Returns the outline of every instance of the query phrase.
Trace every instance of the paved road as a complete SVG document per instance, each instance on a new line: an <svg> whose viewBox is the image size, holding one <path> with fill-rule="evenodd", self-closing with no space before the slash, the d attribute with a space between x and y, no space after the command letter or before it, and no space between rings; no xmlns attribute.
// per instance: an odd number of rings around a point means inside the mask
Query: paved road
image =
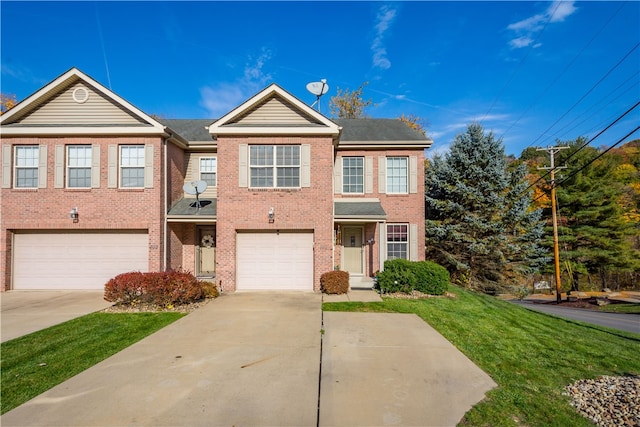
<svg viewBox="0 0 640 427"><path fill-rule="evenodd" d="M513 302L527 308L570 319L636 333L640 333L640 315L630 314L601 312L593 310L563 307L552 304L536 303L528 301L515 301Z"/></svg>

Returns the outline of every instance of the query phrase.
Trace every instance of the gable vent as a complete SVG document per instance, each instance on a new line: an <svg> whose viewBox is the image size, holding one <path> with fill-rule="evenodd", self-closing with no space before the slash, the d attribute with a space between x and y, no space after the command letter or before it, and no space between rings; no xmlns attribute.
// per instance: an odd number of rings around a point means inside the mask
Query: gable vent
<svg viewBox="0 0 640 427"><path fill-rule="evenodd" d="M89 91L84 87L80 86L80 87L75 88L72 93L72 97L74 101L80 104L81 104L87 101L89 97Z"/></svg>

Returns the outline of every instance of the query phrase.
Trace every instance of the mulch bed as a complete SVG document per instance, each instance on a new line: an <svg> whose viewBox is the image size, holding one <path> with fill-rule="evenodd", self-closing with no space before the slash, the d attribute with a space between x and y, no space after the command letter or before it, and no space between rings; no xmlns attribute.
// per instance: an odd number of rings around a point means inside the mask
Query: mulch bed
<svg viewBox="0 0 640 427"><path fill-rule="evenodd" d="M133 306L129 305L117 304L111 306L101 311L103 312L110 313L130 313L153 312L174 312L189 313L211 302L214 299L206 299L188 304L181 304L169 307L156 305L157 304L137 304Z"/></svg>

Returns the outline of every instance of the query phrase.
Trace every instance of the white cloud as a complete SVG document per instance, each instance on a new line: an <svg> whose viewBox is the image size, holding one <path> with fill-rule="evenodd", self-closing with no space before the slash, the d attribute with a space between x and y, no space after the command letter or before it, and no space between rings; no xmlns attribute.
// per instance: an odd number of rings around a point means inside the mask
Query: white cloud
<svg viewBox="0 0 640 427"><path fill-rule="evenodd" d="M550 22L561 22L565 20L569 16L573 14L577 9L574 5L574 1L556 1L548 8L547 14L550 15Z"/></svg>
<svg viewBox="0 0 640 427"><path fill-rule="evenodd" d="M373 53L372 61L375 68L388 69L391 67L391 63L387 57L387 51L383 43L384 36L389 29L396 15L397 10L391 8L386 4L379 9L376 19L375 30L376 35L371 45L371 50Z"/></svg>
<svg viewBox="0 0 640 427"><path fill-rule="evenodd" d="M270 80L272 80L271 75L264 72L263 68L266 63L271 57L271 52L265 48L257 58L250 58L243 70L243 75L235 81L227 82L219 82L209 86L206 86L200 89L201 99L200 103L209 113L212 118L217 118L222 116L238 106L252 96L265 87Z"/></svg>
<svg viewBox="0 0 640 427"><path fill-rule="evenodd" d="M514 33L514 37L509 42L511 49L517 49L532 46L532 48L541 47L541 43L534 43L535 38L534 35L543 29L546 23L555 23L562 22L577 10L573 0L556 0L550 4L546 11L541 14L537 14L525 19L508 25L507 29Z"/></svg>

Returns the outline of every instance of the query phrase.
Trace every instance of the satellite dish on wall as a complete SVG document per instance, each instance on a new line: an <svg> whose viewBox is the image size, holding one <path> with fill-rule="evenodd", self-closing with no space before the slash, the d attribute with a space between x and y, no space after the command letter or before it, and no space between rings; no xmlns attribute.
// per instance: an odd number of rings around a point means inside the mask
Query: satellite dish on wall
<svg viewBox="0 0 640 427"><path fill-rule="evenodd" d="M196 196L196 202L192 206L199 208L203 207L202 206L199 200L199 194L202 194L207 188L207 182L201 180L188 182L184 184L183 189L185 193Z"/></svg>
<svg viewBox="0 0 640 427"><path fill-rule="evenodd" d="M306 85L308 91L316 96L316 101L311 105L312 109L318 103L318 111L320 111L319 101L320 97L328 92L329 87L326 79L321 79L321 82L311 82Z"/></svg>

